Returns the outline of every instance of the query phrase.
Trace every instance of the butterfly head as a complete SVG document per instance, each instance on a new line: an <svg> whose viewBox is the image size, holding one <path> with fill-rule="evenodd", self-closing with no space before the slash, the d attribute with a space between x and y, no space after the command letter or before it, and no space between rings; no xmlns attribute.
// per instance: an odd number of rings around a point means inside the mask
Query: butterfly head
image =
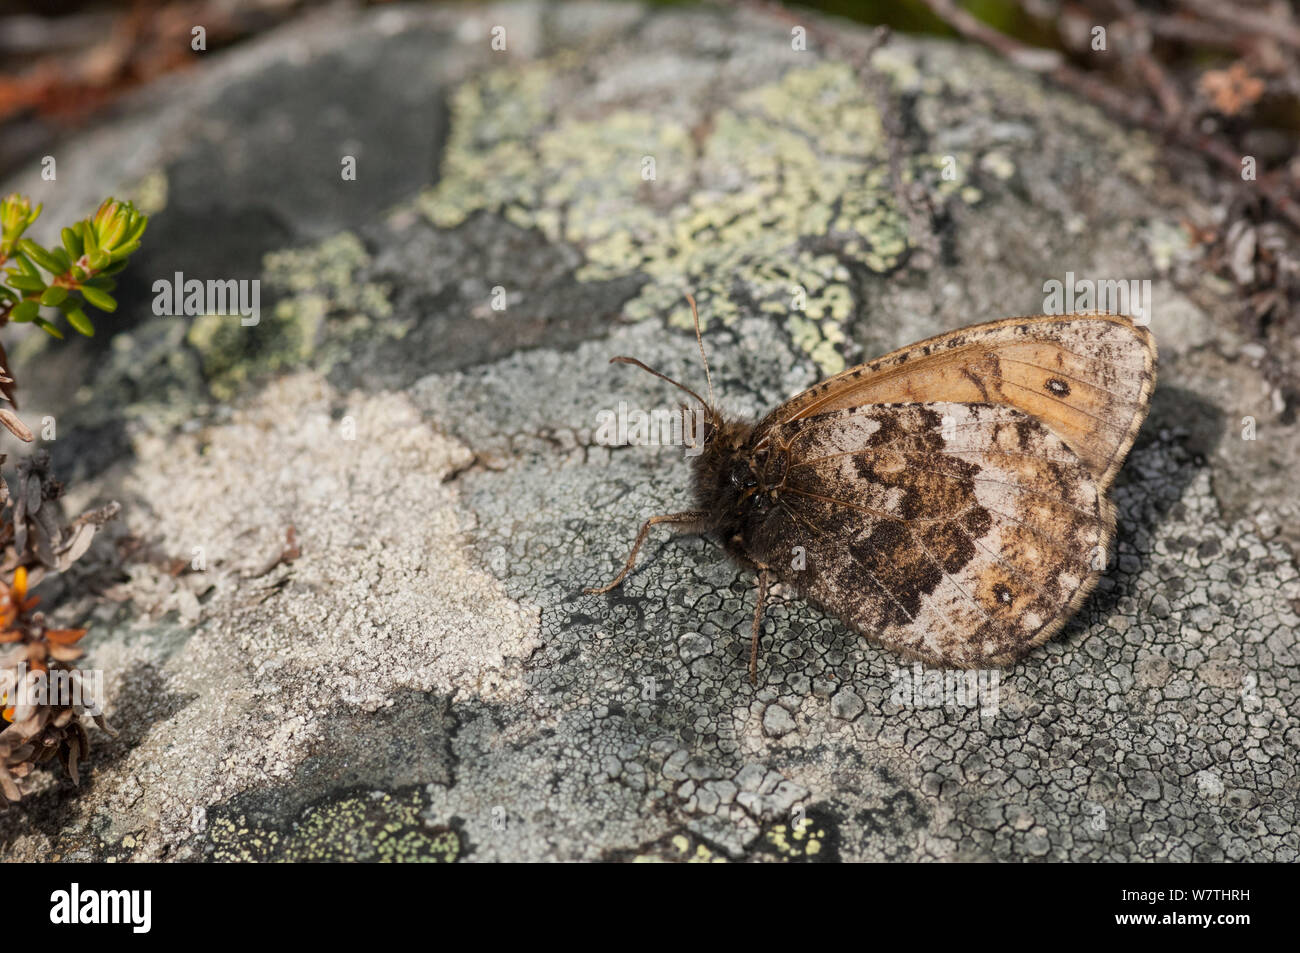
<svg viewBox="0 0 1300 953"><path fill-rule="evenodd" d="M755 483L751 459L747 449L754 425L725 416L715 405L710 370L703 344L698 313L693 296L686 295L692 310L697 340L706 376L708 400L692 389L632 357L616 356L610 362L635 366L683 391L698 403L698 412L683 404L683 435L692 466L696 495L719 524L727 521L723 514L737 509L754 491Z"/></svg>

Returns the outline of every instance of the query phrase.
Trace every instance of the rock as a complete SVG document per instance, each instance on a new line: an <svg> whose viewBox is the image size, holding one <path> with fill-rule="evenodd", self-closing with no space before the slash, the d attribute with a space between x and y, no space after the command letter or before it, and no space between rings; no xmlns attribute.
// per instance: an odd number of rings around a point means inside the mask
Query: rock
<svg viewBox="0 0 1300 953"><path fill-rule="evenodd" d="M4 328L28 418L56 417L55 463L75 500L120 499L123 525L162 556L125 563L117 604L99 603L85 645L106 676L117 741L97 736L80 790L50 771L0 821L5 859L419 858L441 860L782 859L805 810L820 859L1293 860L1297 722L1296 442L1180 224L1197 200L1159 169L1154 145L1031 75L965 46L896 36L875 58L905 128L899 159L939 212L939 258L913 257L873 99L835 56L790 49L788 26L752 12L527 3L328 12L220 55L185 79L170 79L61 151L57 188L30 175L4 184L47 204L36 236L88 212L107 192L148 200L156 218L121 286L121 307L92 341L58 343ZM756 414L844 365L973 321L1042 310L1043 284L1066 274L1152 279L1161 368L1152 414L1116 485L1118 567L1060 636L1003 674L996 707L891 704L899 660L788 592L775 593L763 639L757 692L746 675L755 580L709 542L656 529L622 590L583 595L618 571L642 519L688 506L687 461L672 447L599 447L594 438L601 410L675 407L666 384L606 361L626 353L695 385L703 375L682 292L698 295L716 390L731 411ZM261 322L155 317L151 283L175 273L262 280ZM293 526L301 554L259 575ZM170 575L161 557L190 561L200 550L205 569ZM507 26L508 51L488 48L493 24ZM356 182L338 176L341 155L358 157ZM864 44L868 30L841 24L844 43ZM1255 417L1259 439L1242 439L1244 416Z"/></svg>

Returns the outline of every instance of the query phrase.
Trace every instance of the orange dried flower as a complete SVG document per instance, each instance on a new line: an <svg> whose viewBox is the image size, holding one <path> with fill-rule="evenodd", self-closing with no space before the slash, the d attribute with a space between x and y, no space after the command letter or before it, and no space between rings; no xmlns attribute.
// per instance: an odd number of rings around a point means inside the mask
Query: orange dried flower
<svg viewBox="0 0 1300 953"><path fill-rule="evenodd" d="M1211 70L1202 75L1199 85L1202 92L1213 104L1217 111L1226 116L1234 116L1248 108L1258 101L1265 89L1264 81L1250 73L1243 63L1236 62L1226 70Z"/></svg>
<svg viewBox="0 0 1300 953"><path fill-rule="evenodd" d="M49 628L43 613L32 611L40 600L27 594L28 576L25 567L18 566L9 584L0 579L0 643L13 647L0 651L0 716L10 724L0 732L0 803L19 800L22 794L16 782L30 772L33 765L59 756L75 783L78 779L77 763L89 752L89 741L83 721L88 718L114 735L102 715L91 715L83 704L86 697L81 674L69 664L84 654L75 644L85 636L86 628ZM57 676L66 685L81 689L69 698L48 696L43 702L24 700L24 693L35 683Z"/></svg>

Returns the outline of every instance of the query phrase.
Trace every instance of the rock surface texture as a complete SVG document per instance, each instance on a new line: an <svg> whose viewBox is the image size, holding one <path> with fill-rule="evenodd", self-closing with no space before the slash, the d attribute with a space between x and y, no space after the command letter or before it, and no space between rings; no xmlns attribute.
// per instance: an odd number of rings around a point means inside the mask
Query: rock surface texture
<svg viewBox="0 0 1300 953"><path fill-rule="evenodd" d="M29 419L56 416L55 464L76 504L119 498L122 533L148 542L123 562L110 534L95 543L107 595L72 597L90 577L46 582L89 626L89 663L105 670L117 740L98 736L79 789L59 773L38 772L26 800L0 817L4 859L825 860L1296 860L1298 711L1297 434L1180 223L1197 200L1161 172L1153 144L1037 79L966 47L896 36L873 60L897 119L899 172L935 209L937 254L918 256L894 191L876 99L835 54L791 49L790 25L754 14L540 3L324 14L207 61L60 150L58 182L6 182L46 203L45 228L88 213L106 193L138 199L156 216L123 283L122 307L88 343L8 338ZM756 689L746 675L755 578L703 538L654 533L625 587L602 597L581 594L618 570L641 519L690 506L681 447L603 447L594 439L601 410L675 408L668 385L606 359L627 353L699 388L703 379L683 292L698 296L717 394L732 412L755 415L843 366L974 321L1042 311L1044 281L1082 277L1152 280L1150 323L1161 357L1154 409L1114 489L1120 527L1114 568L1066 631L1001 676L995 705L921 685L900 698L906 665L787 591L773 592ZM151 283L181 271L186 277L261 279L261 319L155 317ZM836 25L845 45L866 45L868 30ZM292 526L299 555L277 561ZM357 157L356 181L339 176L346 155ZM491 49L493 26L505 27L506 51Z"/></svg>

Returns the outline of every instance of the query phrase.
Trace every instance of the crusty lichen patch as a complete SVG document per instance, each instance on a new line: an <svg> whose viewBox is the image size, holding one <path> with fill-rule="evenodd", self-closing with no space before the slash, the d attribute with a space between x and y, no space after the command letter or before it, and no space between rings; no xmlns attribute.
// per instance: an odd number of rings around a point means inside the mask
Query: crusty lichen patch
<svg viewBox="0 0 1300 953"><path fill-rule="evenodd" d="M563 67L553 62L510 68L461 85L452 101L453 125L441 182L422 197L421 206L436 226L454 228L479 209L497 212L522 227L536 227L548 240L568 242L583 249L587 260L577 277L594 281L642 272L652 279L624 310L630 319L667 315L679 327L691 325L681 294L691 289L700 301L702 320L729 324L755 309L786 317L791 337L826 373L843 369L844 326L856 304L848 263L882 274L897 266L907 246L905 226L893 199L879 116L845 64L832 62L788 70L781 79L752 90L694 127L647 102L592 118L556 116L555 101ZM737 284L745 289L743 303L732 294Z"/></svg>
<svg viewBox="0 0 1300 953"><path fill-rule="evenodd" d="M167 206L169 193L169 180L165 169L159 168L150 171L128 189L127 193L137 207L146 214L154 215L165 210Z"/></svg>
<svg viewBox="0 0 1300 953"><path fill-rule="evenodd" d="M78 798L76 810L105 817L107 840L141 830L132 859L167 857L207 826L207 809L245 791L287 781L330 731L338 730L338 710L378 711L403 690L499 701L521 695L520 664L536 648L537 610L508 598L497 580L479 569L465 548L468 525L458 510L453 476L473 459L466 447L433 431L402 393L340 394L316 374L304 373L277 380L218 425L179 436L168 430L136 436L135 462L122 477L122 495L138 501L132 525L146 527L156 548L190 563L181 576L147 562L129 563L130 580L114 591L138 619L134 632L101 633L94 661L112 673L110 711L128 708L143 735L127 753L98 767L94 788ZM278 565L291 526L300 553ZM164 643L161 631L181 628Z"/></svg>
<svg viewBox="0 0 1300 953"><path fill-rule="evenodd" d="M827 833L825 829L815 823L805 820L794 824L775 824L764 832L765 845L779 857L785 860L816 860L822 852Z"/></svg>
<svg viewBox="0 0 1300 953"><path fill-rule="evenodd" d="M213 583L241 581L230 597L249 602L227 616L215 606L205 616L239 640L249 657L331 676L334 689L345 701L376 707L394 686L453 695L508 693L504 659L527 654L535 612L505 602L493 578L476 572L461 554L464 526L451 507L455 493L443 481L473 459L468 449L431 431L403 394L339 395L314 372L277 380L224 426L187 437L141 435L136 452L153 463L132 473L127 490L152 503L164 550L188 554L197 546ZM287 527L294 527L301 555L289 563L264 572L268 557L283 549Z"/></svg>
<svg viewBox="0 0 1300 953"><path fill-rule="evenodd" d="M245 325L237 315L202 315L191 321L185 338L199 355L204 375L214 397L230 400L248 381L311 362L324 370L345 353L350 340L377 327L384 333L400 336L407 326L388 320L392 311L386 286L356 278L371 260L359 239L350 232L342 232L313 246L270 253L264 257L263 297L257 323Z"/></svg>
<svg viewBox="0 0 1300 953"><path fill-rule="evenodd" d="M712 848L706 843L688 834L676 833L638 851L631 855L630 862L638 863L728 863L727 855Z"/></svg>
<svg viewBox="0 0 1300 953"><path fill-rule="evenodd" d="M420 816L424 801L418 789L399 795L381 791L335 797L306 809L286 831L250 823L243 815L214 817L207 830L212 860L226 862L340 862L455 863L461 852L460 838L452 828L432 825Z"/></svg>

